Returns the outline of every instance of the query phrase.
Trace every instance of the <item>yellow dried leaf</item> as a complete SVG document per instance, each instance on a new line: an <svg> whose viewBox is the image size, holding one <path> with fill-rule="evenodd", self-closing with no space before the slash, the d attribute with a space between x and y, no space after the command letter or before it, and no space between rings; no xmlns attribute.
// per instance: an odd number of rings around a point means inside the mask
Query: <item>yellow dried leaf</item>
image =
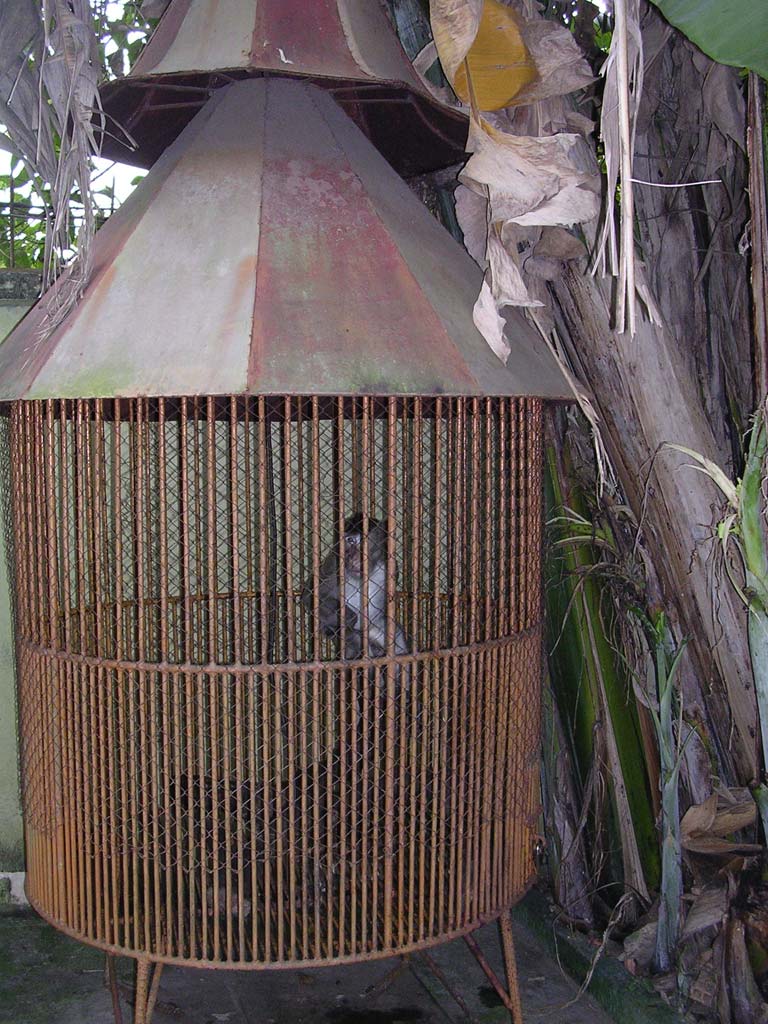
<svg viewBox="0 0 768 1024"><path fill-rule="evenodd" d="M513 11L496 0L485 0L477 32L465 59L457 66L452 84L459 98L468 103L473 99L480 110L492 111L506 107L522 89L537 79L536 66L523 40L521 25Z"/></svg>
<svg viewBox="0 0 768 1024"><path fill-rule="evenodd" d="M433 36L443 70L449 81L453 84L457 69L463 62L476 36L483 11L483 0L430 0L430 18Z"/></svg>

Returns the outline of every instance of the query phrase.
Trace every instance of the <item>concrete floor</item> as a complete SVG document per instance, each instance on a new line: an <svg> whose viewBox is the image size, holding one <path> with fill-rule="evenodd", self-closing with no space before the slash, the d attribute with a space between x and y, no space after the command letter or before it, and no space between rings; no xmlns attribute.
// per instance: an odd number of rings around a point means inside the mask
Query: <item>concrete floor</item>
<svg viewBox="0 0 768 1024"><path fill-rule="evenodd" d="M338 968L263 972L201 971L166 967L162 979L153 1024L359 1024L443 1024L473 1020L479 1024L510 1020L464 942L460 940L436 948L429 954L465 1002L469 1016L452 999L419 954L407 962L395 959ZM29 910L6 910L0 913L0 1023L5 1024L113 1024L110 997L104 986L103 955L57 933ZM516 926L518 965L526 1024L610 1024L611 1020L587 994L568 1006L578 990L530 933ZM477 932L479 943L493 966L501 972L501 955L497 928L493 924ZM120 974L125 1024L130 1021L131 962L121 961Z"/></svg>

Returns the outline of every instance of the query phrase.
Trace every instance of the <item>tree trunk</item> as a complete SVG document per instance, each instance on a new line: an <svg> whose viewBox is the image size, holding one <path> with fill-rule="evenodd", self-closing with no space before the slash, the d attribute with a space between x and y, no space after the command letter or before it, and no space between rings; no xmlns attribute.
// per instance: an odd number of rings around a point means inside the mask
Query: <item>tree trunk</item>
<svg viewBox="0 0 768 1024"><path fill-rule="evenodd" d="M635 338L612 334L608 302L610 285L570 269L553 287L556 316L570 356L582 379L590 382L604 427L603 436L623 490L639 522L660 583L658 599L679 624L679 635L689 637L688 653L695 677L688 673L684 679L685 711L690 714L698 703L718 746L719 759L729 781L746 783L756 776L756 709L744 610L727 580L722 579L713 591L713 510L718 497L712 482L700 473L685 467L685 457L659 447L669 441L685 445L719 462L720 454L715 434L703 408L696 382L689 372L682 345L667 328L642 323Z"/></svg>
<svg viewBox="0 0 768 1024"><path fill-rule="evenodd" d="M636 135L634 177L667 184L718 179L723 183L671 189L636 185L636 236L650 292L655 295L662 322L658 327L641 317L635 338L612 332L610 310L613 281L589 276L572 265L550 288L556 322L568 355L582 380L589 385L602 420L604 439L658 577L650 582L650 595L668 612L679 639L690 639L681 678L687 719L703 721L717 748L714 771L733 783L749 783L757 776L758 752L756 705L744 610L727 577L716 571L717 542L714 530L720 507L719 493L708 478L686 466L688 459L662 447L666 441L686 445L733 473L732 456L741 457L740 432L753 408L748 260L738 251L747 218L744 101L737 72L709 60L649 8L643 16L646 73Z"/></svg>

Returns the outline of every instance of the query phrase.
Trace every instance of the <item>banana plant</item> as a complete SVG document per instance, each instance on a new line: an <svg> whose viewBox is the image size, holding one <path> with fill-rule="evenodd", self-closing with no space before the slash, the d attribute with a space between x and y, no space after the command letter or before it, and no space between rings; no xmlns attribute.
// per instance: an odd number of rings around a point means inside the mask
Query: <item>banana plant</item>
<svg viewBox="0 0 768 1024"><path fill-rule="evenodd" d="M717 527L725 572L748 611L747 627L763 752L763 778L753 791L760 812L764 835L768 837L768 695L768 530L766 522L766 497L764 491L768 477L765 458L768 454L768 436L766 430L767 403L758 410L754 419L742 478L734 483L718 465L692 449L674 443L667 446L693 459L692 467L708 476L719 489L727 502L727 509Z"/></svg>
<svg viewBox="0 0 768 1024"><path fill-rule="evenodd" d="M598 828L607 832L604 848L621 850L621 872L625 886L647 904L658 879L658 851L646 758L632 687L607 621L615 614L610 578L622 574L610 527L600 528L591 521L566 451L548 447L547 482L548 521L551 540L549 551L551 581L547 593L550 629L549 662L556 699L573 749L574 759L586 795L593 769L597 763L610 793L609 805L594 809ZM602 845L598 834L594 852L598 852Z"/></svg>

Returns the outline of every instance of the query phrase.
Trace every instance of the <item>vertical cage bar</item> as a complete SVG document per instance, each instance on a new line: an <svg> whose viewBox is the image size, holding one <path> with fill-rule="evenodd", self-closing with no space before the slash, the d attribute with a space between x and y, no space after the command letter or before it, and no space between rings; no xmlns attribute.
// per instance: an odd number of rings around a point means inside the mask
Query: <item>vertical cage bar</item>
<svg viewBox="0 0 768 1024"><path fill-rule="evenodd" d="M398 668L390 662L386 667L385 742L384 772L385 776L384 817L384 947L391 948L393 941L392 928L394 835L394 809L395 677ZM386 653L389 660L394 657L395 618L395 581L394 520L396 477L395 449L396 401L391 397L387 403L386 472L387 565L386 582Z"/></svg>
<svg viewBox="0 0 768 1024"><path fill-rule="evenodd" d="M221 784L213 796L220 808L224 823L224 851L217 876L217 889L222 890L221 879L223 874L224 906L221 910L225 918L224 954L230 963L235 958L234 935L233 926L239 912L233 902L232 869L233 863L237 871L237 863L233 841L232 820L233 816L232 781L233 777L232 746L233 725L232 718L233 677L222 672L218 677L218 689L220 700L222 775ZM237 790L235 790L235 806L237 798Z"/></svg>
<svg viewBox="0 0 768 1024"><path fill-rule="evenodd" d="M230 538L229 545L231 568L232 637L231 650L231 658L236 666L245 661L243 646L241 584L240 553L240 518L239 514L240 494L240 479L238 457L238 433L239 419L238 412L239 404L237 398L231 397L229 403L229 521Z"/></svg>
<svg viewBox="0 0 768 1024"><path fill-rule="evenodd" d="M486 398L484 404L483 431L483 453L484 457L483 476L484 534L483 547L484 551L483 560L484 595L483 640L487 642L493 636L492 627L492 611L493 593L496 582L496 569L494 565L494 514L492 484L492 458L494 415L494 401L490 398Z"/></svg>
<svg viewBox="0 0 768 1024"><path fill-rule="evenodd" d="M311 675L302 669L298 678L299 694L299 747L300 755L299 766L300 776L301 866L299 891L301 904L301 958L310 959L310 938L309 905L311 888L309 874L310 823L309 802L310 771L308 758L310 741L308 710L308 693Z"/></svg>
<svg viewBox="0 0 768 1024"><path fill-rule="evenodd" d="M28 407L28 419L27 424L31 442L31 457L29 469L31 508L30 528L32 556L37 566L42 569L45 561L43 553L45 549L44 508L41 491L41 473L42 467L41 434L39 427L39 403L31 403ZM40 571L35 574L36 634L38 643L49 647L50 639L46 609L45 586L46 572ZM45 732L42 738L47 738Z"/></svg>
<svg viewBox="0 0 768 1024"><path fill-rule="evenodd" d="M234 796L234 822L236 822L237 848L236 868L238 883L238 958L241 962L246 961L246 908L245 881L246 865L245 846L246 828L243 805L243 794L246 786L243 727L246 722L245 715L244 678L241 672L234 679ZM256 893L251 889L251 913L256 914ZM253 845L249 848L253 857Z"/></svg>
<svg viewBox="0 0 768 1024"><path fill-rule="evenodd" d="M261 395L257 402L258 436L258 508L259 534L257 547L259 572L259 594L260 662L264 665L269 659L269 631L268 626L269 618L268 565L269 551L267 527L267 519L270 509L269 497L267 485L267 464L268 456L266 410L265 399Z"/></svg>
<svg viewBox="0 0 768 1024"><path fill-rule="evenodd" d="M264 838L264 875L263 882L264 904L264 960L267 964L273 959L272 944L272 874L271 870L272 858L271 785L270 766L271 748L270 737L271 729L270 698L275 682L273 676L265 674L262 678L261 711L262 734L261 738L262 758L262 779Z"/></svg>
<svg viewBox="0 0 768 1024"><path fill-rule="evenodd" d="M89 751L89 768L86 782L87 792L86 816L89 823L91 854L91 876L93 880L93 929L91 937L97 939L101 938L103 881L102 872L104 866L101 845L103 823L100 819L99 774L100 758L97 752L98 737L97 714L100 689L98 683L100 674L98 668L92 665L87 669L87 716L85 728ZM90 650L98 650L100 638L98 594L96 588L98 572L95 560L95 512L92 450L92 407L87 403L84 408L83 445L85 457L83 486L85 518L84 528L88 558L88 574L89 578L87 614L92 617Z"/></svg>
<svg viewBox="0 0 768 1024"><path fill-rule="evenodd" d="M248 713L246 732L247 739L248 787L250 813L248 827L248 846L250 853L251 930L250 938L252 959L257 960L261 955L259 946L258 881L257 871L258 857L257 808L258 772L256 755L257 697L258 687L256 673L249 673L245 678L247 690L245 703ZM262 849L266 851L266 843L262 842Z"/></svg>

